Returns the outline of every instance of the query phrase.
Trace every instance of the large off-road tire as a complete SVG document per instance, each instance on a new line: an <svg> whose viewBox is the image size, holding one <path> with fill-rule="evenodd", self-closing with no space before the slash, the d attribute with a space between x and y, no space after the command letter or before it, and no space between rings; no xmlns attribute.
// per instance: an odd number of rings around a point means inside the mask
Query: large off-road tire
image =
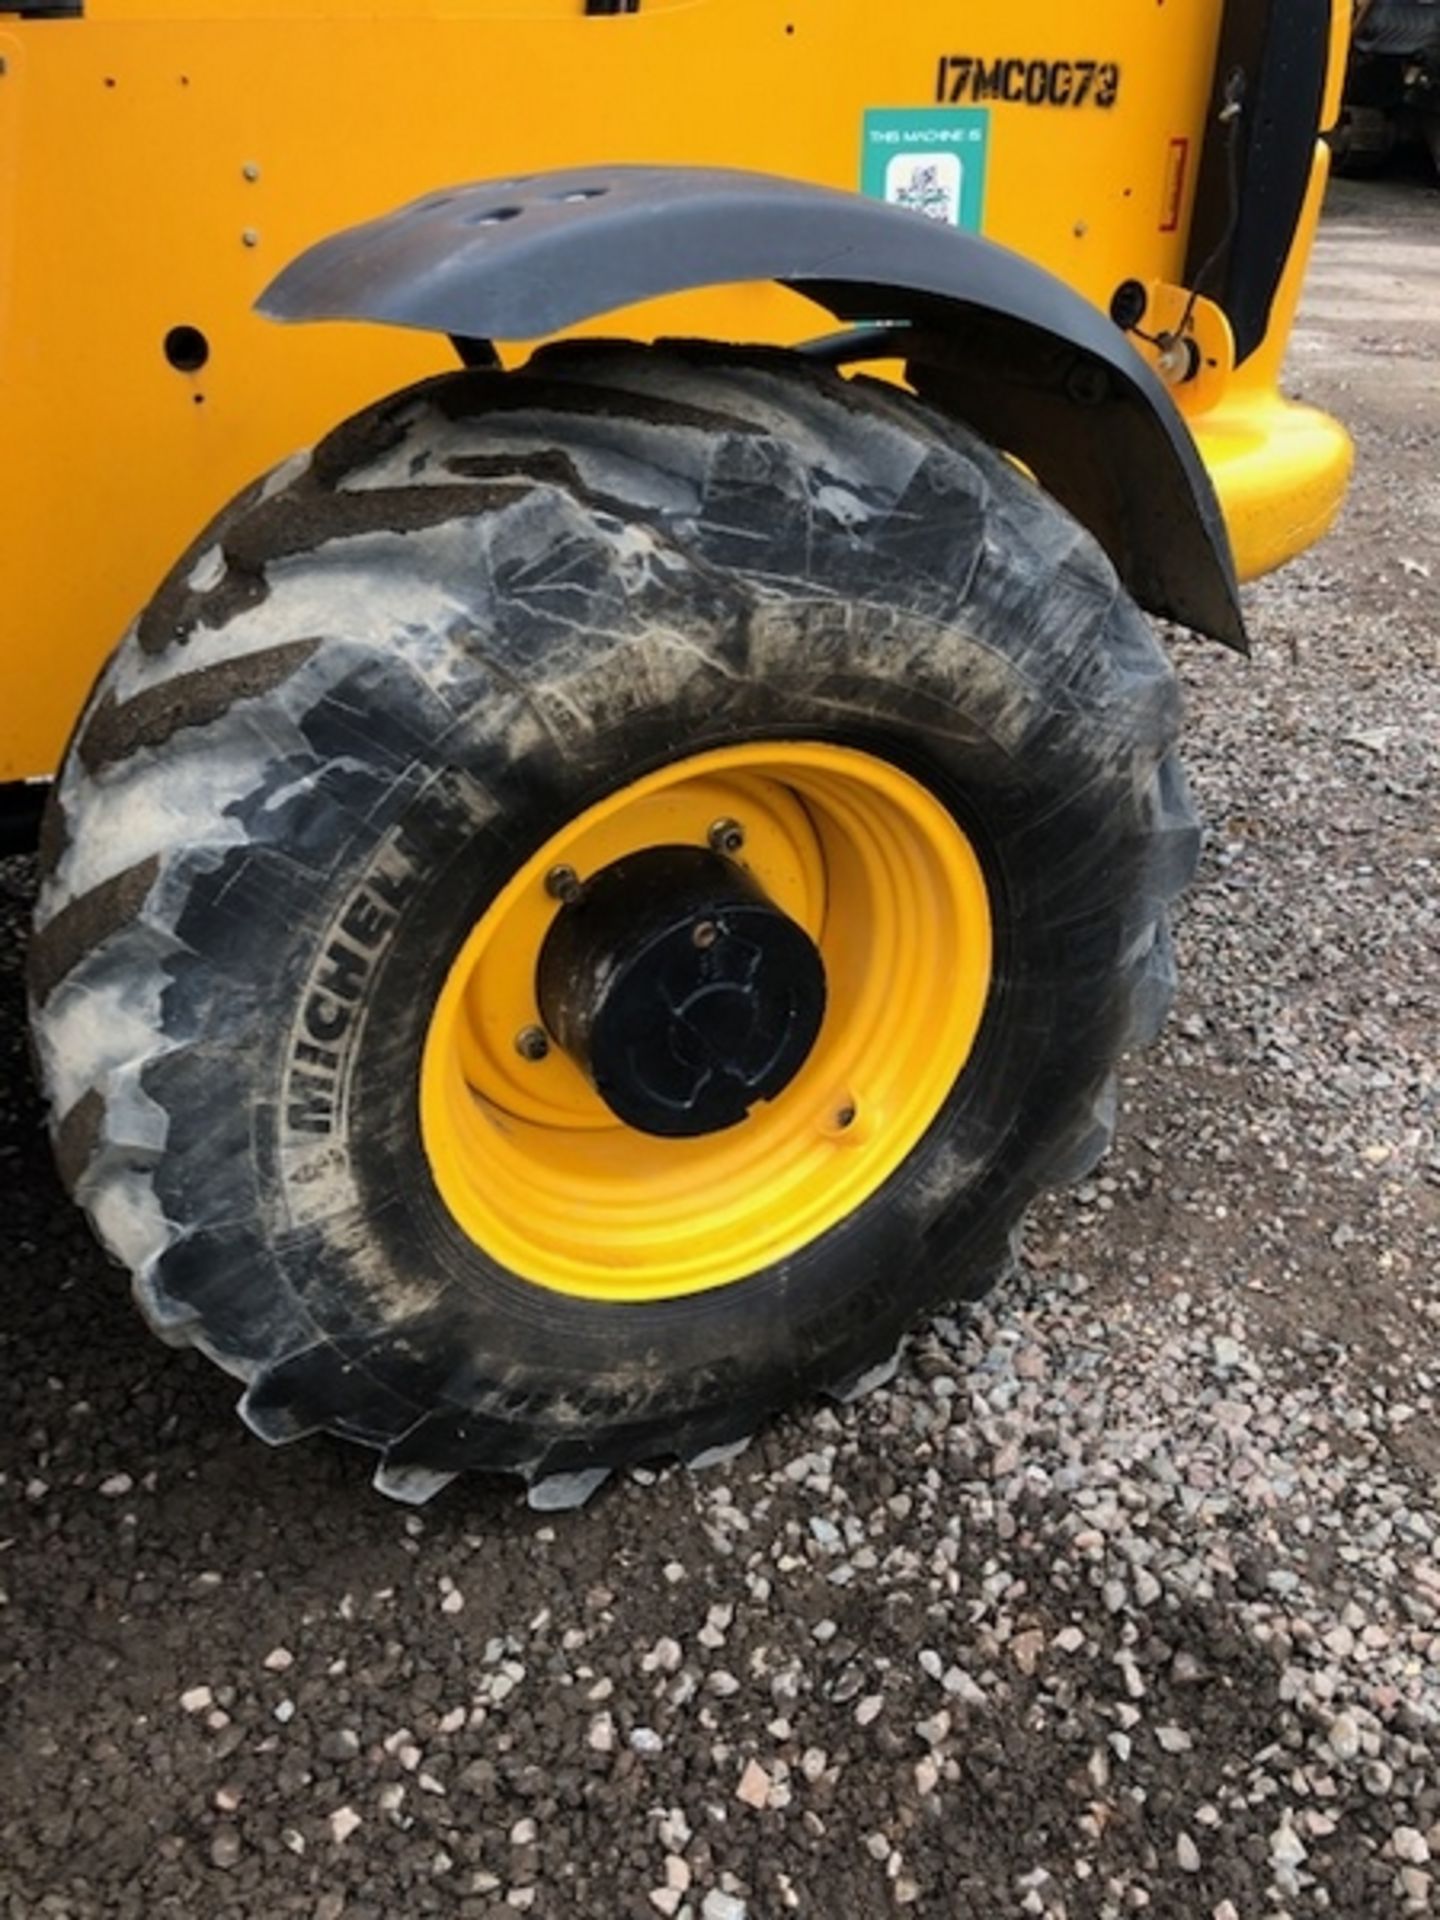
<svg viewBox="0 0 1440 1920"><path fill-rule="evenodd" d="M879 1370L927 1309L981 1294L1004 1268L1031 1197L1090 1168L1108 1141L1116 1056L1153 1036L1173 989L1165 909L1193 871L1198 835L1172 749L1180 704L1168 663L1093 540L1000 455L892 387L834 376L778 352L571 343L516 374L458 373L389 398L242 496L201 538L106 666L52 799L29 979L61 1173L164 1336L197 1345L246 1382L241 1413L269 1441L327 1429L380 1450L379 1485L414 1498L463 1467L510 1469L558 1500L618 1464L725 1449L797 1396L847 1392ZM757 888L766 929L823 958L828 997L818 1038L789 1083L737 1125L675 1140L617 1118L557 1043L570 1011L536 1001L539 948L574 887L555 867L616 862L614 942L670 883L625 860L647 843L683 846L684 885ZM722 905L692 939L748 981L743 913ZM762 978L768 1011L819 1007L813 969ZM713 1084L678 1027L663 1058Z"/></svg>

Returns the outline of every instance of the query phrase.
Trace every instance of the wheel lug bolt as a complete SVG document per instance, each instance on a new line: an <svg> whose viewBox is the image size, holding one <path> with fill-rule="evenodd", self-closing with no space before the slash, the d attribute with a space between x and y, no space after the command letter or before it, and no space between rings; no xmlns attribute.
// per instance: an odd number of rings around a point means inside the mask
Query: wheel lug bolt
<svg viewBox="0 0 1440 1920"><path fill-rule="evenodd" d="M738 854L745 844L745 833L740 823L732 818L726 817L716 820L710 827L707 835L709 844L714 851L731 856Z"/></svg>
<svg viewBox="0 0 1440 1920"><path fill-rule="evenodd" d="M580 897L582 890L581 883L573 867L562 864L549 869L545 881L546 890L552 897L567 905L575 903Z"/></svg>
<svg viewBox="0 0 1440 1920"><path fill-rule="evenodd" d="M531 1062L537 1062L546 1058L550 1050L550 1042L543 1028L537 1025L531 1025L520 1030L515 1039L515 1048L522 1058Z"/></svg>
<svg viewBox="0 0 1440 1920"><path fill-rule="evenodd" d="M712 947L715 943L718 936L718 927L714 921L704 920L697 923L692 930L691 938L695 948L703 950Z"/></svg>

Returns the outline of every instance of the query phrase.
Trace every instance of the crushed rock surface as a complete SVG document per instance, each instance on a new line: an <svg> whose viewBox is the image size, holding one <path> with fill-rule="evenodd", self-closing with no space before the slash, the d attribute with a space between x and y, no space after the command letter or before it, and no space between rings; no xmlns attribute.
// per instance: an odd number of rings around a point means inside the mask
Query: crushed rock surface
<svg viewBox="0 0 1440 1920"><path fill-rule="evenodd" d="M1159 1046L1125 1071L1119 1144L1091 1181L1036 1213L1021 1275L972 1322L943 1320L914 1339L892 1384L850 1408L797 1415L708 1475L634 1473L572 1515L533 1514L506 1488L459 1483L419 1515L376 1499L364 1457L321 1442L267 1454L234 1421L233 1382L150 1339L53 1181L24 1050L18 952L34 883L30 862L0 864L0 1255L4 1276L0 1512L0 1914L11 1920L222 1915L368 1920L414 1915L774 1920L777 1915L1219 1919L1426 1914L1440 1907L1440 1145L1437 1141L1437 762L1440 758L1440 195L1410 181L1337 186L1291 357L1292 385L1352 424L1361 464L1344 525L1322 548L1247 595L1257 652L1248 665L1187 639L1176 646L1191 698L1189 761L1211 839L1179 926L1183 995Z"/></svg>

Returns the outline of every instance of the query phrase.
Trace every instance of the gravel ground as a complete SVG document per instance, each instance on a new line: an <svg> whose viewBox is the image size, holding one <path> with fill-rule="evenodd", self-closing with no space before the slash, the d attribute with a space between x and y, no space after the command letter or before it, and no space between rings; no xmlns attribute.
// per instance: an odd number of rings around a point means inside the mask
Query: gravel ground
<svg viewBox="0 0 1440 1920"><path fill-rule="evenodd" d="M1212 839L1180 929L1185 988L1167 1037L1126 1079L1121 1141L1098 1177L1033 1220L1024 1273L985 1316L917 1338L891 1388L849 1409L790 1420L709 1476L633 1474L572 1517L529 1514L507 1490L457 1484L420 1516L373 1497L364 1458L320 1442L269 1455L232 1418L233 1386L192 1355L167 1353L147 1337L53 1183L24 1057L18 951L33 881L28 862L0 864L0 1182L5 1190L0 1671L10 1699L0 1762L0 1914L20 1916L604 1916L769 1920L781 1915L1105 1916L1407 1915L1440 1907L1440 1303L1437 1291L1435 769L1440 740L1440 195L1414 182L1337 188L1293 355L1295 384L1353 423L1362 465L1345 526L1323 549L1250 595L1255 661L1178 643L1192 698L1191 763Z"/></svg>

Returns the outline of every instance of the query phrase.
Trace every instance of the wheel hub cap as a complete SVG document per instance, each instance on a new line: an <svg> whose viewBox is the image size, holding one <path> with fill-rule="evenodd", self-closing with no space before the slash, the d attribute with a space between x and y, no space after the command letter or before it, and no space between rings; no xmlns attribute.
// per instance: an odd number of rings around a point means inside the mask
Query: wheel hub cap
<svg viewBox="0 0 1440 1920"><path fill-rule="evenodd" d="M541 951L537 976L538 998L545 1024L620 1121L648 1134L678 1138L714 1133L739 1124L757 1102L775 1099L803 1066L820 1031L826 1004L825 972L819 951L803 929L772 903L751 875L722 854L692 847L668 846L642 850L604 867L557 916Z"/></svg>

